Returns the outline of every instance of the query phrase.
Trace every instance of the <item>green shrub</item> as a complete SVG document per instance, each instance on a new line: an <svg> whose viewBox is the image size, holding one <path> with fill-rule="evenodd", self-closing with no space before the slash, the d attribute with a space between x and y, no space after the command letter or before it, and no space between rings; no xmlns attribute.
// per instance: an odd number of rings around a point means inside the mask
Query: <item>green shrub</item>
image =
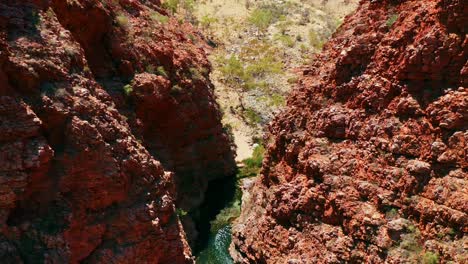
<svg viewBox="0 0 468 264"><path fill-rule="evenodd" d="M150 17L153 21L158 22L164 24L168 22L169 21L169 17L166 16L159 13L155 11L153 11L152 13L151 11Z"/></svg>
<svg viewBox="0 0 468 264"><path fill-rule="evenodd" d="M250 65L246 67L246 73L255 77L261 76L267 74L274 74L281 73L282 71L283 66L282 62L277 61L277 58L272 55L274 54L265 54L265 55L261 57L261 58Z"/></svg>
<svg viewBox="0 0 468 264"><path fill-rule="evenodd" d="M128 96L133 92L133 88L130 84L126 84L128 85L123 86L123 90L125 95Z"/></svg>
<svg viewBox="0 0 468 264"><path fill-rule="evenodd" d="M396 208L392 208L385 213L387 214L385 214L387 219L393 219L397 217L398 215L398 210Z"/></svg>
<svg viewBox="0 0 468 264"><path fill-rule="evenodd" d="M217 22L219 20L216 18L208 15L205 15L201 18L200 22L201 26L205 28L207 28L212 24Z"/></svg>
<svg viewBox="0 0 468 264"><path fill-rule="evenodd" d="M157 74L166 78L168 78L168 75L163 66L158 66L156 70L156 72Z"/></svg>
<svg viewBox="0 0 468 264"><path fill-rule="evenodd" d="M244 160L243 159L244 167L240 168L238 176L237 176L239 179L248 177L252 177L257 176L261 169L262 164L264 155L265 149L262 145L258 145L253 151L252 157Z"/></svg>
<svg viewBox="0 0 468 264"><path fill-rule="evenodd" d="M273 22L274 17L273 14L269 9L257 8L250 15L248 19L248 21L259 29L262 30L266 30Z"/></svg>
<svg viewBox="0 0 468 264"><path fill-rule="evenodd" d="M121 13L116 16L116 21L119 26L126 29L129 27L130 23L129 18L123 13Z"/></svg>
<svg viewBox="0 0 468 264"><path fill-rule="evenodd" d="M275 35L274 39L279 41L284 45L288 47L294 47L295 43L291 36L282 34L279 34Z"/></svg>
<svg viewBox="0 0 468 264"><path fill-rule="evenodd" d="M389 16L386 22L386 25L388 28L393 27L391 26L395 23L399 16L398 14L393 14Z"/></svg>
<svg viewBox="0 0 468 264"><path fill-rule="evenodd" d="M198 69L193 67L194 68L189 68L189 73L190 71L191 77L195 80L202 80L203 78L203 76Z"/></svg>
<svg viewBox="0 0 468 264"><path fill-rule="evenodd" d="M155 74L155 67L152 65L150 64L146 66L145 71L152 74Z"/></svg>
<svg viewBox="0 0 468 264"><path fill-rule="evenodd" d="M179 0L166 0L162 5L164 8L169 10L172 14L176 13L180 2Z"/></svg>
<svg viewBox="0 0 468 264"><path fill-rule="evenodd" d="M250 108L246 108L244 112L244 116L247 120L248 123L253 126L261 122L261 118L259 114L254 110Z"/></svg>
<svg viewBox="0 0 468 264"><path fill-rule="evenodd" d="M180 218L181 218L187 215L188 213L188 212L180 208L178 208L177 207L176 212L179 217Z"/></svg>
<svg viewBox="0 0 468 264"><path fill-rule="evenodd" d="M287 82L290 84L296 84L299 80L299 78L297 77L290 77L292 78L288 78Z"/></svg>
<svg viewBox="0 0 468 264"><path fill-rule="evenodd" d="M320 37L314 30L310 30L309 33L309 41L311 45L312 46L320 50L322 49L324 43L323 42Z"/></svg>
<svg viewBox="0 0 468 264"><path fill-rule="evenodd" d="M276 106L274 107L283 106L285 105L285 100L283 96L275 93L276 94L272 94L270 98L269 106Z"/></svg>
<svg viewBox="0 0 468 264"><path fill-rule="evenodd" d="M244 68L242 63L236 56L232 55L231 57L223 62L221 62L225 65L221 67L220 70L223 74L225 76L226 80L228 83L237 84L239 81L244 79L245 71L244 73Z"/></svg>
<svg viewBox="0 0 468 264"><path fill-rule="evenodd" d="M423 257L423 263L426 264L438 264L439 262L439 258L438 254L431 252L426 252Z"/></svg>

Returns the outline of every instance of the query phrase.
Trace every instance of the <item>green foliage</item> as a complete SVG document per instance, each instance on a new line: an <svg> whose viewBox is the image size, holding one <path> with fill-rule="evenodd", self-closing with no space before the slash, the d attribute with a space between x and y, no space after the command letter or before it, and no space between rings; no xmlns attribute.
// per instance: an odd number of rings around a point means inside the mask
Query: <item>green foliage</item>
<svg viewBox="0 0 468 264"><path fill-rule="evenodd" d="M438 254L431 252L426 252L423 257L423 263L426 264L438 264L439 262L439 258Z"/></svg>
<svg viewBox="0 0 468 264"><path fill-rule="evenodd" d="M158 66L156 70L156 74L157 74L166 78L168 78L168 75L166 71L163 66Z"/></svg>
<svg viewBox="0 0 468 264"><path fill-rule="evenodd" d="M176 96L182 93L183 89L178 85L173 85L175 86L172 86L170 93L172 96Z"/></svg>
<svg viewBox="0 0 468 264"><path fill-rule="evenodd" d="M228 83L236 83L243 79L244 79L245 72L244 74L244 68L242 63L236 56L232 55L231 57L223 62L224 65L220 68L220 70L224 75Z"/></svg>
<svg viewBox="0 0 468 264"><path fill-rule="evenodd" d="M258 175L261 169L262 164L264 155L265 149L262 145L258 145L254 150L251 158L248 158L244 160L243 159L244 167L240 168L239 172L237 177L240 179L248 177L253 177Z"/></svg>
<svg viewBox="0 0 468 264"><path fill-rule="evenodd" d="M202 80L203 78L203 76L198 69L193 67L194 68L189 68L189 73L190 71L191 77L195 80Z"/></svg>
<svg viewBox="0 0 468 264"><path fill-rule="evenodd" d="M55 13L53 9L49 7L46 12L46 15L49 19L53 19L55 17Z"/></svg>
<svg viewBox="0 0 468 264"><path fill-rule="evenodd" d="M320 50L322 49L324 43L323 42L320 37L314 30L310 30L309 33L309 39L310 45Z"/></svg>
<svg viewBox="0 0 468 264"><path fill-rule="evenodd" d="M176 13L179 5L180 4L180 0L166 0L162 5L165 9L169 10L172 14Z"/></svg>
<svg viewBox="0 0 468 264"><path fill-rule="evenodd" d="M272 55L274 54L265 54L265 55L255 62L246 67L246 72L248 75L252 75L255 77L262 76L266 74L273 74L282 73L283 63L277 60L278 59Z"/></svg>
<svg viewBox="0 0 468 264"><path fill-rule="evenodd" d="M387 20L386 22L386 26L389 28L392 27L392 26L396 21L398 19L399 15L395 13L395 14L390 15Z"/></svg>
<svg viewBox="0 0 468 264"><path fill-rule="evenodd" d="M150 64L146 66L145 71L152 74L155 74L155 69L154 65Z"/></svg>
<svg viewBox="0 0 468 264"><path fill-rule="evenodd" d="M225 226L229 224L238 217L240 216L241 208L241 199L239 198L231 202L229 206L220 211L220 212L212 222L211 220L211 232L215 232Z"/></svg>
<svg viewBox="0 0 468 264"><path fill-rule="evenodd" d="M124 86L123 87L123 91L126 96L130 96L133 91L133 87L129 84L128 84Z"/></svg>
<svg viewBox="0 0 468 264"><path fill-rule="evenodd" d="M155 11L152 11L150 15L150 17L153 21L158 22L164 24L168 22L169 21L169 17L166 16L159 13Z"/></svg>
<svg viewBox="0 0 468 264"><path fill-rule="evenodd" d="M176 210L176 214L177 214L179 218L185 217L188 213L188 212L180 208L177 208Z"/></svg>
<svg viewBox="0 0 468 264"><path fill-rule="evenodd" d="M129 18L123 13L121 13L116 16L116 21L119 26L125 29L129 29L128 28L130 24Z"/></svg>
<svg viewBox="0 0 468 264"><path fill-rule="evenodd" d="M244 112L243 113L244 117L247 119L247 123L253 126L255 126L259 123L261 122L261 116L254 110L250 108L246 108Z"/></svg>
<svg viewBox="0 0 468 264"><path fill-rule="evenodd" d="M216 23L218 20L218 19L209 15L204 15L200 20L200 25L205 28L207 28L212 24Z"/></svg>
<svg viewBox="0 0 468 264"><path fill-rule="evenodd" d="M291 36L282 34L279 34L275 35L274 39L281 42L284 45L288 47L294 47L295 43Z"/></svg>
<svg viewBox="0 0 468 264"><path fill-rule="evenodd" d="M398 210L396 208L392 208L386 212L386 218L388 219L392 219L397 217L398 215Z"/></svg>
<svg viewBox="0 0 468 264"><path fill-rule="evenodd" d="M181 0L183 1L178 0L180 1L180 5L181 5L183 9L190 13L192 13L194 11L195 5L195 1L193 0Z"/></svg>
<svg viewBox="0 0 468 264"><path fill-rule="evenodd" d="M273 106L277 107L280 106L284 106L285 104L285 100L283 96L275 93L271 95L270 99L269 106Z"/></svg>
<svg viewBox="0 0 468 264"><path fill-rule="evenodd" d="M407 250L408 251L413 254L418 254L422 251L422 247L419 242L420 238L420 232L418 228L413 225L411 225L407 227L407 231L409 231L409 233L402 235L402 239L399 246L403 249Z"/></svg>
<svg viewBox="0 0 468 264"><path fill-rule="evenodd" d="M248 21L259 29L261 30L265 30L273 23L274 19L274 15L271 10L262 8L256 8L250 15L248 19Z"/></svg>
<svg viewBox="0 0 468 264"><path fill-rule="evenodd" d="M298 82L299 78L297 77L290 77L292 78L288 78L287 82L290 84L294 84Z"/></svg>

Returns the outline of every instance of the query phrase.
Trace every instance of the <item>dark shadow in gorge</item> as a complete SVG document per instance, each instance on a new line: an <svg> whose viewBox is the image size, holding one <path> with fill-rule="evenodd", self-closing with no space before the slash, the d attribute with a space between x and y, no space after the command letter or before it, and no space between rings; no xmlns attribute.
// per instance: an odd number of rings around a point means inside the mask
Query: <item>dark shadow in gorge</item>
<svg viewBox="0 0 468 264"><path fill-rule="evenodd" d="M235 198L237 185L237 180L235 176L237 174L233 174L232 176L216 179L209 182L204 201L200 206L196 213L192 215L198 234L197 240L193 249L193 254L198 255L201 251L207 247L211 231L210 232L211 226L210 222L215 219L222 209L224 209Z"/></svg>

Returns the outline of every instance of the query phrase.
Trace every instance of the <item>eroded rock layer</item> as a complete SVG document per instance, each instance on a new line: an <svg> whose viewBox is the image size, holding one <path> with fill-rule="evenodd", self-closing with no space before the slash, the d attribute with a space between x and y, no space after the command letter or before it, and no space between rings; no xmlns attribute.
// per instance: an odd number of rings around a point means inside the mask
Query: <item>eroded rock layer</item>
<svg viewBox="0 0 468 264"><path fill-rule="evenodd" d="M223 131L208 75L210 67L203 49L202 40L190 25L169 18L157 0L139 1L107 1L85 0L22 1L4 0L0 5L0 263L189 263L193 261L176 209L176 205L188 211L195 209L202 201L208 180L232 174L234 166L229 139Z"/></svg>
<svg viewBox="0 0 468 264"><path fill-rule="evenodd" d="M306 69L299 85L288 99L288 108L271 123L268 139L268 153L264 161L261 175L244 199L242 214L234 227L233 248L237 251L236 260L243 263L445 263L467 263L468 201L467 147L468 135L468 37L468 2L462 0L394 1L377 1L362 1L357 11L348 17L313 65Z"/></svg>

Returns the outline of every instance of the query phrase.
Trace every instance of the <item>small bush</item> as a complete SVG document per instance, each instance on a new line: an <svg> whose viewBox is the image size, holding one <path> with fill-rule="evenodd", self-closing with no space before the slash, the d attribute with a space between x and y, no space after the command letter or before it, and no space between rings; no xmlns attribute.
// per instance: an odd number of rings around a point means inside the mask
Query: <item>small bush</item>
<svg viewBox="0 0 468 264"><path fill-rule="evenodd" d="M309 33L309 41L311 45L312 46L320 50L322 49L324 43L323 42L319 36L314 30L310 30Z"/></svg>
<svg viewBox="0 0 468 264"><path fill-rule="evenodd" d="M248 108L244 111L244 115L247 120L248 123L253 126L261 122L261 118L259 114L254 110L250 108Z"/></svg>
<svg viewBox="0 0 468 264"><path fill-rule="evenodd" d="M290 84L296 84L299 80L299 78L297 77L290 77L292 78L288 78L287 82Z"/></svg>
<svg viewBox="0 0 468 264"><path fill-rule="evenodd" d="M438 254L431 252L426 252L423 257L423 263L426 264L438 264L439 262L439 258Z"/></svg>
<svg viewBox="0 0 468 264"><path fill-rule="evenodd" d="M393 26L392 25L395 23L399 16L398 14L394 14L390 15L386 22L386 26L389 28Z"/></svg>
<svg viewBox="0 0 468 264"><path fill-rule="evenodd" d="M274 54L266 54L257 61L250 65L246 68L246 72L247 74L255 76L255 77L260 76L267 74L277 74L282 72L283 65L282 62L277 61L277 58L272 55Z"/></svg>
<svg viewBox="0 0 468 264"><path fill-rule="evenodd" d="M126 29L129 27L130 23L129 19L125 14L121 13L116 16L116 21L119 26Z"/></svg>
<svg viewBox="0 0 468 264"><path fill-rule="evenodd" d="M274 39L279 41L284 45L288 47L294 47L295 43L293 39L288 35L287 35L280 34L276 35Z"/></svg>
<svg viewBox="0 0 468 264"><path fill-rule="evenodd" d="M123 90L125 95L128 96L133 92L133 88L130 84L126 84L128 85L123 86Z"/></svg>
<svg viewBox="0 0 468 264"><path fill-rule="evenodd" d="M155 68L154 66L150 64L151 65L147 65L145 69L146 72L153 74L155 74Z"/></svg>
<svg viewBox="0 0 468 264"><path fill-rule="evenodd" d="M393 219L397 217L398 215L398 210L396 208L392 208L385 213L387 214L385 214L387 219Z"/></svg>
<svg viewBox="0 0 468 264"><path fill-rule="evenodd" d="M166 0L162 5L164 8L169 10L172 14L176 13L180 2L179 0Z"/></svg>
<svg viewBox="0 0 468 264"><path fill-rule="evenodd" d="M261 169L262 164L264 155L265 149L262 145L258 145L254 150L251 158L250 158L243 160L244 166L245 167L240 168L238 176L237 176L239 179L248 177L252 177L257 176Z"/></svg>
<svg viewBox="0 0 468 264"><path fill-rule="evenodd" d="M185 217L188 213L188 212L180 208L178 208L177 207L176 212L179 217L180 218Z"/></svg>
<svg viewBox="0 0 468 264"><path fill-rule="evenodd" d="M280 106L284 106L285 104L285 100L283 96L279 94L273 94L270 99L269 106L273 106L277 107Z"/></svg>
<svg viewBox="0 0 468 264"><path fill-rule="evenodd" d="M201 26L205 28L211 27L210 26L210 25L217 22L219 20L216 18L208 15L204 15L201 19L200 22Z"/></svg>
<svg viewBox="0 0 468 264"><path fill-rule="evenodd" d="M242 63L236 56L232 55L230 58L222 62L225 65L220 68L220 70L224 75L228 83L238 83L243 79L245 74L244 72L244 68Z"/></svg>
<svg viewBox="0 0 468 264"><path fill-rule="evenodd" d="M248 19L248 21L259 29L261 30L265 30L270 26L273 21L274 17L272 12L270 10L261 8L256 8L251 14Z"/></svg>
<svg viewBox="0 0 468 264"><path fill-rule="evenodd" d="M168 22L169 21L169 17L168 17L157 12L153 11L152 13L151 11L150 17L153 21L164 24Z"/></svg>
<svg viewBox="0 0 468 264"><path fill-rule="evenodd" d="M158 66L156 70L156 72L157 74L166 78L168 78L168 75L163 66Z"/></svg>
<svg viewBox="0 0 468 264"><path fill-rule="evenodd" d="M191 77L195 80L202 80L203 78L203 76L197 68L190 68L189 71L191 75Z"/></svg>

